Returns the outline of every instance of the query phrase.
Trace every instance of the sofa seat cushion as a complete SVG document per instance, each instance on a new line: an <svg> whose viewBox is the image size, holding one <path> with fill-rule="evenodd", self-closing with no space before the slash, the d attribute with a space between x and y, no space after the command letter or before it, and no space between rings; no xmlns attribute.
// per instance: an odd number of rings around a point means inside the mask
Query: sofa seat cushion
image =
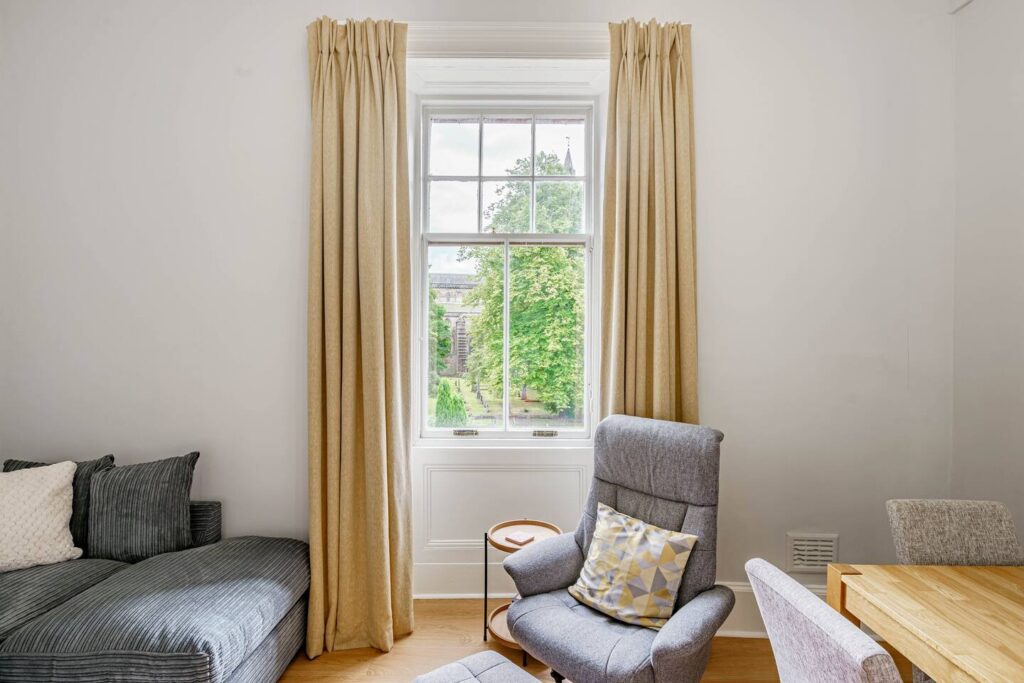
<svg viewBox="0 0 1024 683"><path fill-rule="evenodd" d="M309 588L308 545L297 540L254 537L240 537L197 548L155 556L128 567L20 628L0 646L0 681L79 681L78 671L101 671L103 681L188 681L217 683L226 679L254 651Z"/></svg>
<svg viewBox="0 0 1024 683"><path fill-rule="evenodd" d="M113 560L91 559L77 559L54 564L37 566L8 572L0 573L0 641L4 640L19 627L105 579L128 565Z"/></svg>
<svg viewBox="0 0 1024 683"><path fill-rule="evenodd" d="M649 683L654 681L651 653L652 644L658 632L649 628L623 623L579 603L564 588L516 600L509 608L508 623L512 634L528 653L576 683L587 683L598 680L608 683ZM594 678L597 672L603 672L599 679Z"/></svg>

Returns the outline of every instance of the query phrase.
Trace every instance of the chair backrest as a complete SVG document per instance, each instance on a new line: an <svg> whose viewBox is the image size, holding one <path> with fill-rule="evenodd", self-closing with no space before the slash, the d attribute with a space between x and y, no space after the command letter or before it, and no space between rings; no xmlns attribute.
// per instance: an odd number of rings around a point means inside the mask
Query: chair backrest
<svg viewBox="0 0 1024 683"><path fill-rule="evenodd" d="M943 565L1022 565L1022 555L1012 516L1008 508L1002 503L990 501L904 499L888 501L886 505L898 561L902 564Z"/></svg>
<svg viewBox="0 0 1024 683"><path fill-rule="evenodd" d="M899 683L901 679L892 657L877 643L787 574L762 559L751 559L745 567L769 637L782 683L832 682L837 683Z"/></svg>
<svg viewBox="0 0 1024 683"><path fill-rule="evenodd" d="M594 475L587 503L575 535L576 542L586 556L593 536L598 502L603 503L621 512L662 528L694 534L699 538L688 560L675 609L714 585L716 569L716 541L719 482L719 445L723 437L722 432L706 427L615 414L603 420L596 429Z"/></svg>

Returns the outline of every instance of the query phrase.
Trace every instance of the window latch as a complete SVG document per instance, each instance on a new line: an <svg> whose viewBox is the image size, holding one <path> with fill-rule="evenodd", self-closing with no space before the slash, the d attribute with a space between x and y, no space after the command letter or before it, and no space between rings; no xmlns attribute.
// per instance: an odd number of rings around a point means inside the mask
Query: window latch
<svg viewBox="0 0 1024 683"><path fill-rule="evenodd" d="M453 429L453 435L458 437L462 437L477 436L479 431L475 429L466 428L461 429Z"/></svg>
<svg viewBox="0 0 1024 683"><path fill-rule="evenodd" d="M558 434L557 430L533 430L532 435L535 437L556 437Z"/></svg>

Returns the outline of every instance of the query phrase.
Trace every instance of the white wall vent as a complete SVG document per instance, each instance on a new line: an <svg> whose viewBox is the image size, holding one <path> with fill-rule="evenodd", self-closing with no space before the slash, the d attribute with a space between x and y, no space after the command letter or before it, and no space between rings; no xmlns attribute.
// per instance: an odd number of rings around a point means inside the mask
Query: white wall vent
<svg viewBox="0 0 1024 683"><path fill-rule="evenodd" d="M828 564L837 562L838 534L829 533L787 532L787 572L824 573Z"/></svg>

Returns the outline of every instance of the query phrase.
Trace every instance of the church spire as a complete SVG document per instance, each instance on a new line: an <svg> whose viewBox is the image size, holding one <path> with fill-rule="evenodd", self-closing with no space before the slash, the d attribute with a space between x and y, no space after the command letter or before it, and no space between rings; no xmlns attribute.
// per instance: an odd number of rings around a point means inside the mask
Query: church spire
<svg viewBox="0 0 1024 683"><path fill-rule="evenodd" d="M566 136L567 148L563 163L566 175L573 176L575 175L575 171L572 159L570 145L570 137Z"/></svg>

